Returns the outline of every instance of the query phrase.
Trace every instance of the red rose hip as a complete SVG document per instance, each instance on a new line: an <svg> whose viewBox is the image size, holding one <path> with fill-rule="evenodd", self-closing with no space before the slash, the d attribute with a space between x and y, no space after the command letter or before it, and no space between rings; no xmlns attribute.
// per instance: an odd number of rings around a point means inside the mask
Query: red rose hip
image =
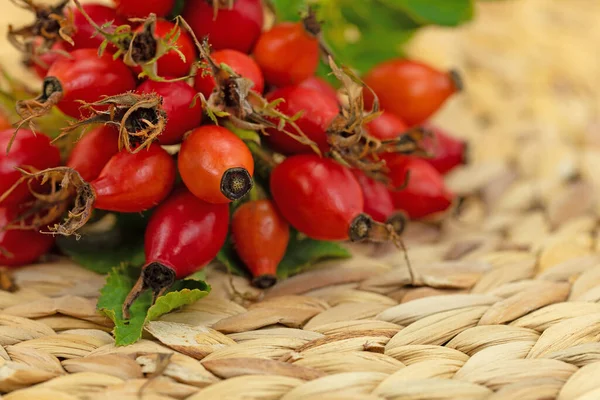
<svg viewBox="0 0 600 400"><path fill-rule="evenodd" d="M345 240L351 238L359 239L362 234L359 229L363 215L364 199L360 185L350 170L330 159L320 157L313 154L290 156L271 171L270 186L274 201L284 218L297 230L314 239L323 240Z"/></svg>
<svg viewBox="0 0 600 400"><path fill-rule="evenodd" d="M235 72L239 75L253 82L252 90L262 95L264 88L264 81L262 73L255 61L246 54L236 50L226 49L218 50L212 53L211 57L217 65L223 63L230 67ZM209 97L216 85L214 78L208 74L203 75L202 71L198 71L195 78L194 88L201 93L207 98Z"/></svg>
<svg viewBox="0 0 600 400"><path fill-rule="evenodd" d="M414 157L395 154L385 156L386 162L390 170L389 175L392 181L392 186L399 189L391 189L390 192L395 208L404 211L412 219L422 218L445 211L451 206L454 196L445 186L443 178L439 172L425 160ZM407 172L411 173L406 183Z"/></svg>
<svg viewBox="0 0 600 400"><path fill-rule="evenodd" d="M14 133L14 129L0 130L0 196L14 185L22 175L16 168L23 168L32 167L38 170L55 167L60 164L60 154L59 149L50 143L50 139L42 133L35 134L31 131L22 129L15 139L7 155L6 149ZM16 205L22 202L31 196L26 182L23 182L14 189L0 204L2 207Z"/></svg>
<svg viewBox="0 0 600 400"><path fill-rule="evenodd" d="M252 177L254 170L254 163L251 152L243 141L230 131L223 127L210 125L200 127L192 131L183 142L180 151L178 161L178 168L184 183L191 192L199 198L210 203L227 203L241 198L247 194L253 185Z"/></svg>
<svg viewBox="0 0 600 400"><path fill-rule="evenodd" d="M146 289L152 289L154 300L170 287L176 278L183 278L202 268L215 257L224 243L227 235L229 216L229 209L228 204L212 204L200 200L184 188L180 188L158 207L151 217L147 227L144 240L145 244L146 263L143 267L139 280L129 294L123 305L123 314L125 319L129 319L129 308L135 299Z"/></svg>
<svg viewBox="0 0 600 400"><path fill-rule="evenodd" d="M251 272L254 278L251 283L257 287L264 289L273 286L277 280L276 273L279 262L283 259L289 240L289 225L278 212L274 204L268 199L250 201L241 205L232 216L231 227L232 238L238 255Z"/></svg>
<svg viewBox="0 0 600 400"><path fill-rule="evenodd" d="M247 53L252 49L261 32L264 20L264 13L261 0L234 0L233 8L219 7L215 16L214 3L220 0L187 0L182 15L199 39L207 36L213 50L232 49Z"/></svg>
<svg viewBox="0 0 600 400"><path fill-rule="evenodd" d="M267 100L272 101L280 98L285 100L277 105L277 110L290 117L303 110L303 114L295 122L304 134L315 143L322 152L327 152L329 148L327 137L327 129L339 112L338 103L327 95L317 90L298 86L290 86L273 91L267 95ZM266 140L275 150L284 154L313 153L311 147L299 142L282 131L270 127ZM285 127L291 132L295 132L289 125Z"/></svg>
<svg viewBox="0 0 600 400"><path fill-rule="evenodd" d="M263 72L266 82L279 87L300 83L314 74L318 66L319 58L319 43L317 37L302 23L282 22L272 27L269 31L262 33L257 42L253 52L256 61Z"/></svg>
<svg viewBox="0 0 600 400"><path fill-rule="evenodd" d="M440 108L451 95L462 89L462 84L457 72L442 72L422 63L404 59L393 59L377 65L366 74L363 80L378 96L380 103L381 109L390 112L400 118L411 126L424 122ZM372 106L373 97L370 91L364 91L366 106Z"/></svg>

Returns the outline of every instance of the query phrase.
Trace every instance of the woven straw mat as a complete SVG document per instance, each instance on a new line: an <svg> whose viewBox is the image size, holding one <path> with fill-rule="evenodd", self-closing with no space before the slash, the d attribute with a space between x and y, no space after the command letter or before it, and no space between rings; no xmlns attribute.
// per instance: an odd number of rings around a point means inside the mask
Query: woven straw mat
<svg viewBox="0 0 600 400"><path fill-rule="evenodd" d="M114 347L110 322L95 311L95 300L105 279L65 260L16 270L17 293L0 292L0 390L6 400L143 399L280 399L284 400L467 399L600 399L600 246L598 232L600 167L600 60L598 56L600 2L587 0L521 0L479 4L477 20L459 29L427 29L410 42L409 55L443 68L457 66L465 75L467 91L448 103L435 119L439 124L471 141L471 163L448 176L449 187L465 198L452 217L440 224L413 223L404 237L419 285L407 288L408 277L403 255L384 246L353 246L356 256L349 261L320 264L313 270L285 281L263 294L239 277L232 283L244 299L233 295L228 276L215 266L208 266L207 277L214 290L208 297L148 324L143 340L129 347ZM5 25L22 15L13 8L0 16ZM17 59L2 45L2 60L17 65Z"/></svg>

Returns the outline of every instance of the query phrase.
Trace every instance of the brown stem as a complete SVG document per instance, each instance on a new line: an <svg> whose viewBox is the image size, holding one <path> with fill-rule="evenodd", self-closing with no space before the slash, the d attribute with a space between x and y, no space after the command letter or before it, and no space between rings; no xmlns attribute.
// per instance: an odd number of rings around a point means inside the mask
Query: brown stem
<svg viewBox="0 0 600 400"><path fill-rule="evenodd" d="M128 320L130 317L130 308L135 300L147 289L151 289L153 294L152 305L156 302L157 298L161 296L174 282L176 277L175 271L170 267L158 262L150 262L143 267L139 277L135 284L127 296L122 306L123 319Z"/></svg>
<svg viewBox="0 0 600 400"><path fill-rule="evenodd" d="M461 92L465 89L464 85L464 81L459 71L455 69L451 69L448 73L453 84L457 92Z"/></svg>
<svg viewBox="0 0 600 400"><path fill-rule="evenodd" d="M392 241L397 248L403 251L406 260L411 282L411 284L415 284L415 278L405 245L400 236L395 230L394 226L390 224L383 224L375 221L368 215L364 213L360 214L351 222L349 230L349 239L354 242L358 241L387 242Z"/></svg>

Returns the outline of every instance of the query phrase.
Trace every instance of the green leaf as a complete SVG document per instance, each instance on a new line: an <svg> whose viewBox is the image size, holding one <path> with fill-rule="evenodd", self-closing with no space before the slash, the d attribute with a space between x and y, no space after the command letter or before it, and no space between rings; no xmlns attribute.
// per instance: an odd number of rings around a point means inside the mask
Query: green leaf
<svg viewBox="0 0 600 400"><path fill-rule="evenodd" d="M89 234L84 231L82 237L78 240L74 237L58 237L57 244L62 252L71 257L75 262L88 269L101 274L105 274L111 271L113 267L123 264L136 266L140 266L145 262L144 245L144 233L149 215L135 214L121 214L107 214L103 218L115 219L110 229L99 231L90 230L94 224L87 226ZM102 219L96 224L103 224Z"/></svg>
<svg viewBox="0 0 600 400"><path fill-rule="evenodd" d="M358 71L363 73L379 62L402 55L402 47L420 25L416 22L401 9L391 7L380 0L363 1L345 0L334 0L330 2L323 2L319 10L319 19L323 21L323 35L337 59L338 63L350 66ZM331 82L333 77L326 75L329 69L321 64L318 74Z"/></svg>
<svg viewBox="0 0 600 400"><path fill-rule="evenodd" d="M261 144L261 140L260 135L257 131L239 128L232 123L227 121L222 125L232 132L241 139L246 142L253 142L259 145Z"/></svg>
<svg viewBox="0 0 600 400"><path fill-rule="evenodd" d="M285 256L278 266L277 274L280 279L286 278L290 276L298 273L317 262L325 259L346 258L352 257L350 253L336 242L322 241L306 238L301 238L297 231L292 229L290 232L290 241L287 248Z"/></svg>
<svg viewBox="0 0 600 400"><path fill-rule="evenodd" d="M144 325L149 321L157 319L162 315L182 306L193 303L206 295L210 292L210 286L202 280L186 279L177 281L166 294L158 298L155 304L151 306L152 294L148 291L144 292L132 305L130 309L130 320L124 321L122 313L122 304L139 276L140 269L122 265L113 269L108 276L97 304L97 308L115 323L115 327L113 331L116 345L120 346L134 343L141 338Z"/></svg>
<svg viewBox="0 0 600 400"><path fill-rule="evenodd" d="M407 14L415 21L424 25L429 24L433 24L445 26L456 26L467 21L471 20L474 14L473 0L380 0L391 8L404 11Z"/></svg>

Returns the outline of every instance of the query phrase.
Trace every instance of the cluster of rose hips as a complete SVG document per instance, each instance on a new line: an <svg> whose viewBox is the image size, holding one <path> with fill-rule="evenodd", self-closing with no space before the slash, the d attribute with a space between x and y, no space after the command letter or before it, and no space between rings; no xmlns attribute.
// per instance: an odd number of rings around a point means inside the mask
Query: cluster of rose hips
<svg viewBox="0 0 600 400"><path fill-rule="evenodd" d="M320 25L310 9L301 22L276 22L269 30L263 30L264 7L260 0L187 0L182 15L167 19L175 0L114 0L116 7L65 1L53 7L38 5L29 0L18 1L37 15L34 24L20 29L9 27L9 36L44 82L39 97L18 102L19 126L0 131L0 145L8 151L0 157L0 222L5 228L0 235L0 264L15 266L32 262L51 249L55 234L75 235L96 210L133 214L154 208L145 233L146 264L125 305L125 310L142 290L150 288L157 297L176 279L187 276L213 260L230 233L237 252L254 276L254 284L263 288L274 284L276 269L288 246L290 226L308 237L321 240L397 240L406 219L421 219L447 210L454 197L444 186L443 174L464 161L465 144L426 122L461 85L456 73L439 71L416 61L397 59L381 63L360 79L348 68L338 67L321 38ZM66 138L82 127L91 127L79 138L74 138L68 156L61 161L60 149L42 132L34 133L35 121L55 106L73 121L63 129ZM320 59L326 60L341 84L339 91L315 74Z"/></svg>

